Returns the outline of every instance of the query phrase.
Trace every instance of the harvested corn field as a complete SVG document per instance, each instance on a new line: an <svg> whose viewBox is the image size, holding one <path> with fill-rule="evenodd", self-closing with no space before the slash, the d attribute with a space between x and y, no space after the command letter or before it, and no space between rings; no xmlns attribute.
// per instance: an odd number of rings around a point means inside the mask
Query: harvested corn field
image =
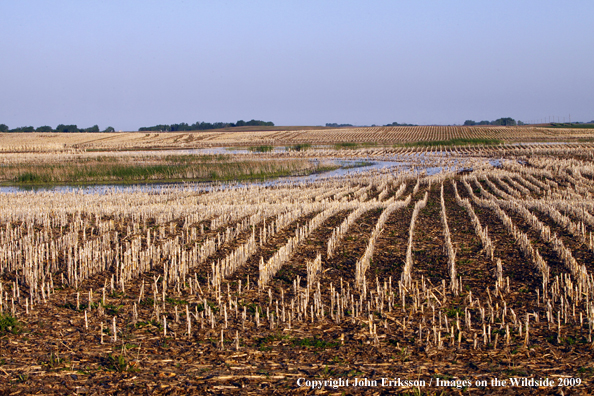
<svg viewBox="0 0 594 396"><path fill-rule="evenodd" d="M536 388L512 384L523 379L550 380L554 386L538 386L538 394L588 394L593 385L594 265L594 171L590 144L435 148L355 149L348 156L400 160L408 165L314 180L240 185L170 186L124 192L12 192L0 194L0 389L7 394L53 393L112 394L217 394L229 392L276 394L344 392L348 394L390 393L457 394L463 389L475 394L533 394ZM493 385L493 379L507 382L507 386ZM312 381L323 381L312 390Z"/></svg>

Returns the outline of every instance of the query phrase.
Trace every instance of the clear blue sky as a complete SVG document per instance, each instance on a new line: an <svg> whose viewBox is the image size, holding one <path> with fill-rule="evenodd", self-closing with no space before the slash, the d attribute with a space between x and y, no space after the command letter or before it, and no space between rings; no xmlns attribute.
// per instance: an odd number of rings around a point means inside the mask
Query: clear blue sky
<svg viewBox="0 0 594 396"><path fill-rule="evenodd" d="M594 120L594 1L498 0L314 1L255 1L189 0L185 1L67 0L60 1L4 0L0 1L0 122L11 126L75 124L82 128L97 124L127 131L160 123L262 119L281 125L322 125L329 122L363 125L402 122L422 124L461 124L467 119L488 120L509 116L524 121L571 114L572 121Z"/></svg>

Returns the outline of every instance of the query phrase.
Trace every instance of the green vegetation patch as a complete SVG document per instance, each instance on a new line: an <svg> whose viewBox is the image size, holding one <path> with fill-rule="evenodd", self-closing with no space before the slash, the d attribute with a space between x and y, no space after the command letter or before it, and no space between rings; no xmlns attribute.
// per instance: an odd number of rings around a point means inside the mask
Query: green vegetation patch
<svg viewBox="0 0 594 396"><path fill-rule="evenodd" d="M22 328L22 324L14 317L8 314L0 314L0 336L8 334L19 334Z"/></svg>
<svg viewBox="0 0 594 396"><path fill-rule="evenodd" d="M457 307L446 310L446 313L447 317L451 318L455 318L458 314L460 317L464 317L464 312L461 308Z"/></svg>
<svg viewBox="0 0 594 396"><path fill-rule="evenodd" d="M338 347L341 344L338 342L333 342L324 340L315 336L311 338L295 339L291 339L291 344L296 347L305 347L321 349L334 348Z"/></svg>
<svg viewBox="0 0 594 396"><path fill-rule="evenodd" d="M347 149L356 149L369 147L373 147L377 146L377 143L373 142L358 143L350 142L342 142L334 145L334 148L338 150Z"/></svg>
<svg viewBox="0 0 594 396"><path fill-rule="evenodd" d="M106 313L111 316L115 316L119 315L119 311L123 308L123 305L117 305L109 303L103 306L105 310Z"/></svg>
<svg viewBox="0 0 594 396"><path fill-rule="evenodd" d="M44 182L40 176L40 175L30 172L25 172L16 177L16 181L20 183L33 183Z"/></svg>
<svg viewBox="0 0 594 396"><path fill-rule="evenodd" d="M302 143L304 144L298 144L286 147L286 150L289 151L305 151L311 148L311 144L307 143Z"/></svg>
<svg viewBox="0 0 594 396"><path fill-rule="evenodd" d="M125 356L121 355L114 355L110 354L103 360L103 364L106 369L112 371L120 372L131 371L135 371L128 361Z"/></svg>
<svg viewBox="0 0 594 396"><path fill-rule="evenodd" d="M263 145L261 146L257 146L249 147L248 150L252 152L269 152L273 151L274 147L273 146Z"/></svg>
<svg viewBox="0 0 594 396"><path fill-rule="evenodd" d="M166 297L166 302L173 305L187 305L188 303L188 301L180 299L176 299L171 297Z"/></svg>

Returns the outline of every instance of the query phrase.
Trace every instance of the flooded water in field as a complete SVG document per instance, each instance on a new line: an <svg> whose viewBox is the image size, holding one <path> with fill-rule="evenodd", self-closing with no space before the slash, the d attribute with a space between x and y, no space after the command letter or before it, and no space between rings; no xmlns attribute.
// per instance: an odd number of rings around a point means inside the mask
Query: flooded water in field
<svg viewBox="0 0 594 396"><path fill-rule="evenodd" d="M337 169L315 173L304 176L286 176L263 181L243 182L202 182L168 183L107 184L81 185L54 185L16 186L0 186L0 193L37 192L79 192L85 194L102 194L114 192L158 192L172 187L189 189L193 191L208 191L214 188L228 188L245 186L249 184L256 185L271 186L284 183L310 183L325 179L351 177L364 173L386 173L391 172L398 173L403 172L424 173L428 175L434 175L443 171L444 167L435 165L436 153L419 153L413 157L388 156L381 160L363 156L357 159L348 158L349 153L345 152L345 158L321 159L312 158L311 162L315 164L323 163L339 166ZM229 154L258 154L247 149L218 147L214 148L183 150L171 150L172 154L222 155ZM286 147L274 148L273 153L286 151ZM500 162L496 160L490 160L492 166L501 166ZM458 165L459 161L453 160L451 164ZM142 152L135 152L135 155L142 155Z"/></svg>
<svg viewBox="0 0 594 396"><path fill-rule="evenodd" d="M186 183L154 183L120 184L74 185L50 185L46 186L42 185L30 186L4 186L0 187L0 193L12 193L28 191L39 192L49 191L56 192L71 192L75 191L87 194L92 194L114 192L128 192L141 191L146 192L157 191L174 186L188 188L194 190L209 190L215 187L228 186L243 186L248 183L242 182L218 183L207 182L190 182ZM365 172L376 171L385 171L388 169L394 169L407 170L410 164L404 162L388 161L337 160L333 160L334 164L340 166L338 169L316 173L304 176L286 176L264 181L257 181L251 182L248 184L264 185L269 186L286 182L298 183L302 182L307 183L314 182L321 179L345 177ZM318 162L316 159L311 162ZM436 173L439 171L431 171Z"/></svg>

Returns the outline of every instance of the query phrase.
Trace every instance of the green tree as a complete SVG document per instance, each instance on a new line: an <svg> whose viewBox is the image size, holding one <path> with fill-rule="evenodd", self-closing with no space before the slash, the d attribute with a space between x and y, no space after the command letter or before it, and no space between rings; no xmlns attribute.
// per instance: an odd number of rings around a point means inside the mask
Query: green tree
<svg viewBox="0 0 594 396"><path fill-rule="evenodd" d="M170 127L170 131L185 131L189 130L189 125L186 123L181 123L177 124L172 124Z"/></svg>
<svg viewBox="0 0 594 396"><path fill-rule="evenodd" d="M36 127L36 132L51 132L53 131L51 127L49 126L41 126L37 128Z"/></svg>
<svg viewBox="0 0 594 396"><path fill-rule="evenodd" d="M69 125L59 124L56 128L56 132L79 132L77 125Z"/></svg>
<svg viewBox="0 0 594 396"><path fill-rule="evenodd" d="M266 122L259 120L255 120L253 119L245 123L246 126L274 126L274 123L272 122Z"/></svg>
<svg viewBox="0 0 594 396"><path fill-rule="evenodd" d="M463 125L468 126L476 125L476 122L472 120L466 120Z"/></svg>
<svg viewBox="0 0 594 396"><path fill-rule="evenodd" d="M12 132L32 132L36 129L34 127L30 126L26 127L21 127L15 128L9 131Z"/></svg>
<svg viewBox="0 0 594 396"><path fill-rule="evenodd" d="M492 125L515 126L516 125L516 121L512 118L510 117L506 117L504 118L500 118L492 122Z"/></svg>
<svg viewBox="0 0 594 396"><path fill-rule="evenodd" d="M102 132L115 132L115 129L113 127L109 126Z"/></svg>
<svg viewBox="0 0 594 396"><path fill-rule="evenodd" d="M94 126L80 130L83 132L100 132L98 125L94 125Z"/></svg>
<svg viewBox="0 0 594 396"><path fill-rule="evenodd" d="M0 124L0 132L7 132L9 131L9 127L5 124Z"/></svg>
<svg viewBox="0 0 594 396"><path fill-rule="evenodd" d="M139 131L154 131L161 132L170 131L171 129L170 125L162 124L158 124L160 125L157 125L149 127L143 127L139 128Z"/></svg>
<svg viewBox="0 0 594 396"><path fill-rule="evenodd" d="M393 123L385 125L386 126L417 126L414 124L402 123L394 122ZM342 124L340 125L334 124L334 126L339 126L337 127L346 126L351 126L353 125L347 124ZM326 126L329 126L327 123Z"/></svg>

